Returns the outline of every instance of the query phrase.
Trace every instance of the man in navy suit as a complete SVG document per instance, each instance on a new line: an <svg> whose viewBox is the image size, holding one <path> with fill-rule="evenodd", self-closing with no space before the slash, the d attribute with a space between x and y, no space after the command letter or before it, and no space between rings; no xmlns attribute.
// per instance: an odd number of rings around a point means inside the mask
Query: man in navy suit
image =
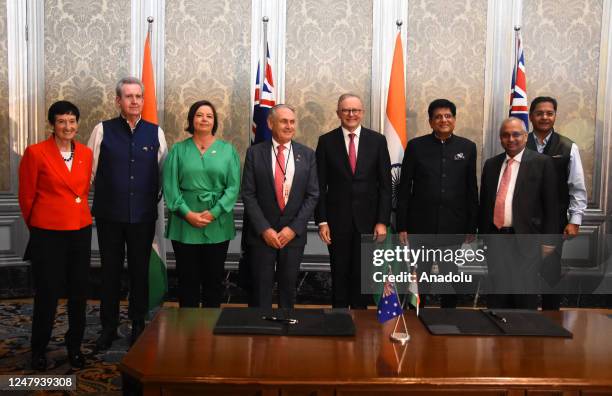
<svg viewBox="0 0 612 396"><path fill-rule="evenodd" d="M361 126L363 114L363 103L357 95L348 93L340 96L337 108L337 113L341 126L319 137L316 152L320 191L321 196L315 214L315 220L319 227L319 234L322 241L328 245L330 256L332 279L332 307L349 307L359 309L365 309L372 298L361 294L361 266L360 254L361 234L373 234L378 238L384 238L390 220L391 206L391 184L390 161L386 140L383 135Z"/></svg>
<svg viewBox="0 0 612 396"><path fill-rule="evenodd" d="M296 122L295 111L290 105L280 104L272 108L268 116L268 125L272 132L272 140L251 146L247 151L244 167L242 186L242 197L249 222L246 239L252 264L254 305L263 308L271 308L275 273L278 283L280 308L293 308L296 296L296 283L298 272L307 238L307 224L317 203L319 192L317 178L315 154L313 150L292 140L295 134Z"/></svg>

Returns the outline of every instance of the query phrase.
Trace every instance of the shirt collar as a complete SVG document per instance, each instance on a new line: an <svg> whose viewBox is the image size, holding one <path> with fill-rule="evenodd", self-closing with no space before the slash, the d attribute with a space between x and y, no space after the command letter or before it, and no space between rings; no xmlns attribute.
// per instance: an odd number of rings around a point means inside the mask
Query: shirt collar
<svg viewBox="0 0 612 396"><path fill-rule="evenodd" d="M124 115L120 113L120 116L126 123L130 128L133 132L135 130L142 118L143 117L139 116L134 125L134 129L133 127L132 129L126 117L122 116Z"/></svg>
<svg viewBox="0 0 612 396"><path fill-rule="evenodd" d="M516 162L520 163L522 159L522 155L523 155L525 151L525 147L522 151L513 157L510 157L507 153L506 156L506 161L511 158Z"/></svg>
<svg viewBox="0 0 612 396"><path fill-rule="evenodd" d="M352 133L354 133L355 134L357 139L359 139L361 130L361 125L360 125L354 130L356 131L351 132L346 129L343 127L341 127L341 129L345 138L349 138L349 134Z"/></svg>
<svg viewBox="0 0 612 396"><path fill-rule="evenodd" d="M535 141L538 146L546 146L551 137L553 132L554 132L554 128L551 128L551 129L544 139L542 144L540 144L539 140L535 132L532 132Z"/></svg>
<svg viewBox="0 0 612 396"><path fill-rule="evenodd" d="M272 139L272 143L274 151L277 152L280 145L273 137ZM289 149L291 146L291 140L283 145L286 148L284 149Z"/></svg>

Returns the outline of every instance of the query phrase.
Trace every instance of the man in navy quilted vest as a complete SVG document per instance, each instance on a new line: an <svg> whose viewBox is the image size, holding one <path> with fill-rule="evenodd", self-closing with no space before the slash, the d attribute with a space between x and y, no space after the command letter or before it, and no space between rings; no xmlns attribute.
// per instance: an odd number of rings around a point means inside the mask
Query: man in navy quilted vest
<svg viewBox="0 0 612 396"><path fill-rule="evenodd" d="M128 315L132 322L131 344L135 341L143 330L148 301L148 266L157 215L157 205L160 194L160 181L161 167L168 150L163 131L159 126L141 119L145 93L142 82L138 78L126 77L118 82L116 88L116 104L120 112L118 117L96 124L88 143L94 154L93 168L94 198L92 212L95 217L101 260L102 283L101 292L101 316L102 332L96 343L98 350L108 349L116 338L119 321L119 306L121 287L121 276L127 246L127 263L129 278L129 304Z"/></svg>

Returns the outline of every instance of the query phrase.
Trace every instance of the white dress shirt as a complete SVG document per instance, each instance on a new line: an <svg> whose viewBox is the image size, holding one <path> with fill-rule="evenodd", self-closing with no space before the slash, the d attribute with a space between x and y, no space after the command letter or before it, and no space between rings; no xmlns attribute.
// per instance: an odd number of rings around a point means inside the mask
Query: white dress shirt
<svg viewBox="0 0 612 396"><path fill-rule="evenodd" d="M359 145L359 140L361 129L361 125L360 125L354 130L356 131L351 132L344 128L343 127L341 128L343 133L345 144L346 149L348 155L349 151L350 138L349 135L351 133L355 133L354 142L355 149L356 159L358 155Z"/></svg>
<svg viewBox="0 0 612 396"><path fill-rule="evenodd" d="M587 193L585 184L584 173L578 146L573 142L570 153L570 159L568 165L568 178L567 182L569 191L569 223L579 225L581 225L583 214L587 207ZM546 146L552 135L553 130L551 130L548 135L544 138L542 143L540 144L539 140L535 134L534 135L537 151L542 154Z"/></svg>
<svg viewBox="0 0 612 396"><path fill-rule="evenodd" d="M508 165L508 159L512 158L514 160L512 164L511 172L511 177L506 196L505 200L504 211L504 220L503 227L512 227L513 225L512 221L513 217L512 208L513 196L515 188L518 172L521 164L522 156L525 150L524 148L522 151L513 157L508 156L507 154L504 162L501 168L498 180L497 191L499 191L500 184L505 170Z"/></svg>
<svg viewBox="0 0 612 396"><path fill-rule="evenodd" d="M283 152L285 159L285 163L281 165L285 168L285 176L283 188L283 193L285 200L285 204L287 203L295 173L295 168L293 151L291 142L283 144L285 148ZM275 177L276 171L276 167L278 148L281 145L272 138L271 161L272 167L273 177Z"/></svg>

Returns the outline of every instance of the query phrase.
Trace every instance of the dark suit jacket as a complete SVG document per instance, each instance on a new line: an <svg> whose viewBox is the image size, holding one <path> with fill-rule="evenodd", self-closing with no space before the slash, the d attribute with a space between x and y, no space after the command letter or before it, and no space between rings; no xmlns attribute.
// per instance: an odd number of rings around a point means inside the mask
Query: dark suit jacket
<svg viewBox="0 0 612 396"><path fill-rule="evenodd" d="M473 142L465 138L454 135L442 143L433 133L412 139L408 144L404 156L401 173L401 180L398 197L397 224L398 231L406 231L410 234L472 234L476 233L478 206L478 195L476 171L477 149Z"/></svg>
<svg viewBox="0 0 612 396"><path fill-rule="evenodd" d="M556 176L553 163L551 158L525 148L518 173L513 196L512 209L513 217L512 221L516 234L558 234L558 203L556 181ZM479 226L479 234L489 234L494 232L493 217L498 182L502 165L506 158L506 152L486 160L482 174L480 197Z"/></svg>
<svg viewBox="0 0 612 396"><path fill-rule="evenodd" d="M317 177L315 154L313 150L292 140L292 146L295 168L294 176L287 204L281 213L275 194L271 152L272 148L272 141L268 141L251 146L247 151L244 167L242 185L242 197L246 212L249 218L249 226L247 231L247 245L266 245L261 235L266 229L271 228L278 231L288 225L297 235L287 246L304 246L306 242L306 227L317 203L319 192Z"/></svg>
<svg viewBox="0 0 612 396"><path fill-rule="evenodd" d="M338 128L319 137L316 153L320 192L320 198L315 213L315 219L316 223L327 222L333 233L352 228L351 223L355 225L360 234L372 234L376 223L388 225L390 220L391 206L391 172L389 155L385 137L381 134L362 127L360 134L355 175L351 170L342 129Z"/></svg>

